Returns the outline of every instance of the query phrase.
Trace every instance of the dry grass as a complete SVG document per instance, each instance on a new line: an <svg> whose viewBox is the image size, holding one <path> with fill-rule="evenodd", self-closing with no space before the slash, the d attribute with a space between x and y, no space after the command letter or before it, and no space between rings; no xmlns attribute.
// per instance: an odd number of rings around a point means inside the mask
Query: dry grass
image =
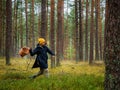
<svg viewBox="0 0 120 90"><path fill-rule="evenodd" d="M92 65L88 65L90 64L87 62L80 62L76 64L76 62L72 61L62 61L61 64L61 66L56 68L50 71L55 74L58 73L62 74L66 73L78 75L83 74L89 74L100 75L104 75L104 66L103 62L97 62Z"/></svg>
<svg viewBox="0 0 120 90"><path fill-rule="evenodd" d="M88 62L80 62L76 64L76 62L74 61L70 61L66 60L68 61L64 60L66 61L61 61L61 66L59 67L57 67L53 69L50 68L50 59L49 61L49 69L51 74L65 74L65 73L78 75L81 74L89 74L100 75L104 75L104 65L102 61L97 62L92 65L89 65ZM3 58L1 59L0 60L0 75L10 72L17 72L32 73L36 72L40 69L31 69L32 66L34 62L34 59L17 58L15 58L11 59L11 64L10 66L6 66L5 63L5 59Z"/></svg>

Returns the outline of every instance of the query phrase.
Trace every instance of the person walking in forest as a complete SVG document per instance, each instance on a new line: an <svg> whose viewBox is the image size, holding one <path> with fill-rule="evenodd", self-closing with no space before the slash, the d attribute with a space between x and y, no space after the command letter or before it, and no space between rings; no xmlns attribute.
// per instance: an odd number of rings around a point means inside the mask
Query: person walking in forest
<svg viewBox="0 0 120 90"><path fill-rule="evenodd" d="M51 54L53 58L55 55L46 45L46 42L44 38L39 38L38 41L37 47L33 50L32 51L31 47L29 51L31 56L37 55L34 63L32 68L40 68L40 71L36 74L30 77L31 78L35 78L40 75L45 74L46 77L49 77L48 64L48 57L47 53Z"/></svg>

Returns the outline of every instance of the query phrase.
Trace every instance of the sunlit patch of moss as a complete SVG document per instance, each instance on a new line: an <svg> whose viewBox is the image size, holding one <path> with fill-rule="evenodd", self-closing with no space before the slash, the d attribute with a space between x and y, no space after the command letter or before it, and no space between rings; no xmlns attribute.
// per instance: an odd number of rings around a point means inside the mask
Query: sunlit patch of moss
<svg viewBox="0 0 120 90"><path fill-rule="evenodd" d="M104 64L98 64L100 65L96 64L90 65L86 62L80 62L76 64L76 62L70 61L63 61L62 63L61 61L61 66L59 67L57 67L51 70L52 73L56 73L63 74L68 73L76 75L79 74L77 75L84 74L89 74L100 75L104 75Z"/></svg>
<svg viewBox="0 0 120 90"><path fill-rule="evenodd" d="M88 62L81 62L77 63L74 61L66 61L66 60L61 62L61 66L51 69L50 66L50 59L49 61L49 70L51 74L66 74L64 73L71 74L76 74L74 75L79 74L77 75L82 74L89 74L100 75L104 75L104 65L103 63L99 63L91 65L88 64ZM0 72L1 72L0 74L3 74L9 72L20 72L33 73L37 72L39 69L40 68L35 69L31 69L32 66L34 62L34 59L17 58L12 58L14 59L11 59L11 64L10 66L6 66L5 64L5 60L4 59L0 60L1 64L0 62Z"/></svg>
<svg viewBox="0 0 120 90"><path fill-rule="evenodd" d="M28 73L37 71L35 70L31 70L32 65L34 62L33 58L32 60L23 58L11 58L11 62L10 60L11 64L12 65L6 65L5 63L5 59L0 59L0 63L1 61L0 66L0 75L2 75L8 73L17 73L15 72L19 73L21 72ZM29 65L28 66L28 64L29 64Z"/></svg>

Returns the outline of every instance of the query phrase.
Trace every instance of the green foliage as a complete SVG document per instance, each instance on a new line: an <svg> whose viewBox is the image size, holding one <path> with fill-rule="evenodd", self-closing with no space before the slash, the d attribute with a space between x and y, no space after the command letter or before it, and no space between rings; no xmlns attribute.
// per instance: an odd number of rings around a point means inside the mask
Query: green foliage
<svg viewBox="0 0 120 90"><path fill-rule="evenodd" d="M86 74L80 75L75 75L77 76L69 74L58 75L60 74L56 75L52 75L48 78L42 77L42 76L35 79L30 79L22 75L24 74L21 73L15 73L17 74L13 74L5 75L6 78L2 79L0 82L0 90L22 90L20 89L25 90L103 90L103 77L101 76L88 75ZM16 77L17 75L20 76L19 79L15 79L19 77ZM10 78L11 76L11 80Z"/></svg>
<svg viewBox="0 0 120 90"><path fill-rule="evenodd" d="M19 79L24 79L26 77L22 74L16 73L7 73L3 76L2 77L3 80L14 79L18 80Z"/></svg>
<svg viewBox="0 0 120 90"><path fill-rule="evenodd" d="M104 72L104 67L103 63L102 66L100 63L96 65L97 64L95 64L91 66L87 63L85 62L81 62L76 64L76 62L70 61L65 61L61 62L61 65L62 66L51 69L49 68L50 73L50 77L48 78L47 78L44 76L43 75L38 77L34 79L31 79L28 77L37 72L38 72L39 69L32 69L31 71L30 67L33 65L34 61L35 60L31 60L31 62L28 70L26 70L26 67L28 61L30 61L26 59L12 58L10 66L7 66L6 67L4 58L1 58L0 61L0 90L103 90ZM49 63L50 65L50 62Z"/></svg>

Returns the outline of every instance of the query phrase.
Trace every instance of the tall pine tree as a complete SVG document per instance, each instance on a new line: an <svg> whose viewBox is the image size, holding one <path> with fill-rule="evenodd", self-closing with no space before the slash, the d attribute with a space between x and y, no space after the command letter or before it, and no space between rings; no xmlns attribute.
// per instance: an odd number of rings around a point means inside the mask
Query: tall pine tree
<svg viewBox="0 0 120 90"><path fill-rule="evenodd" d="M108 90L119 90L120 88L120 0L107 0L106 3L107 3L106 18L107 22L106 20L105 24L106 22L105 26L106 24L105 33L105 45L104 49L105 53L104 51L105 67L105 88L103 89Z"/></svg>
<svg viewBox="0 0 120 90"><path fill-rule="evenodd" d="M12 0L7 0L6 3L6 49L5 47L6 51L5 49L6 53L6 65L10 65L10 57L12 42L11 44L12 38Z"/></svg>

